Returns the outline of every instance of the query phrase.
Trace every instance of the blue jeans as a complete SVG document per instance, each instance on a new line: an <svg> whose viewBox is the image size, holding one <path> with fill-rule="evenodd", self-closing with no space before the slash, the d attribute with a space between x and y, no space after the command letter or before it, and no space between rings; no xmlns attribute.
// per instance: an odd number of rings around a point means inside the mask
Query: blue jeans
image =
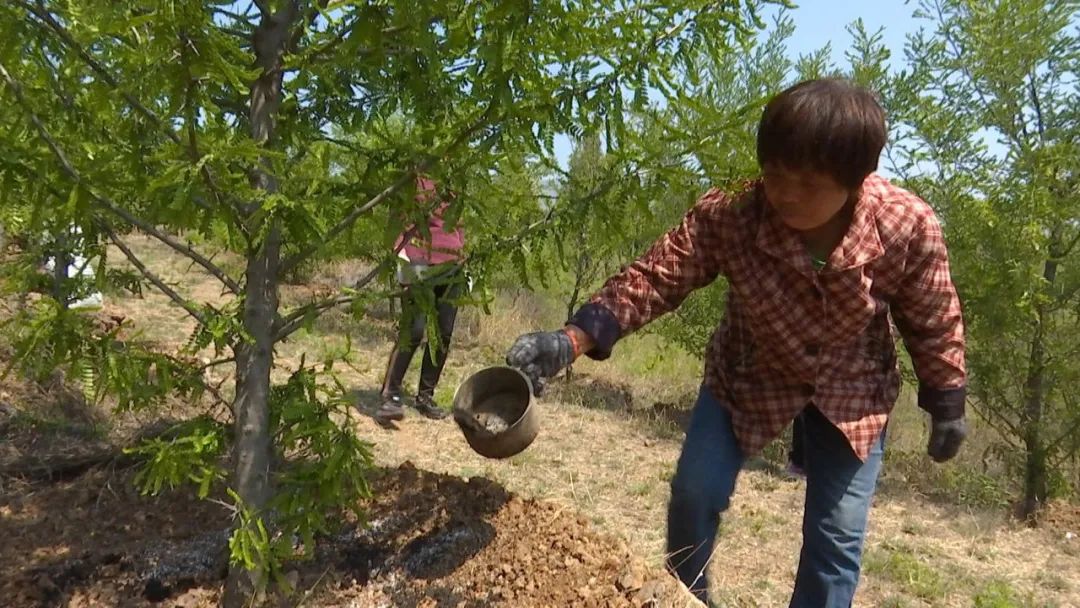
<svg viewBox="0 0 1080 608"><path fill-rule="evenodd" d="M803 525L803 543L790 608L849 608L858 582L863 544L870 506L882 460L884 431L865 463L855 455L844 435L812 405L802 413L804 467L807 477ZM730 412L703 386L694 409L673 481L668 514L668 566L697 597L707 603L707 584L705 572L710 560L721 513L728 508L744 458L734 436Z"/></svg>

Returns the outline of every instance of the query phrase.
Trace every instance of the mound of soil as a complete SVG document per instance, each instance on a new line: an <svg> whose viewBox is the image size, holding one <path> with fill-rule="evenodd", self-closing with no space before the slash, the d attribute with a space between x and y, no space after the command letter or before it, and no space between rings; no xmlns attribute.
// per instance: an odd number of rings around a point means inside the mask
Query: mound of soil
<svg viewBox="0 0 1080 608"><path fill-rule="evenodd" d="M425 472L408 465L376 472L371 482L375 497L366 506L366 526L351 522L338 534L321 542L315 557L285 574L306 606L480 607L485 606L663 606L675 604L680 591L666 574L649 569L621 542L595 533L583 519L552 504L523 499L484 478L463 479ZM131 485L132 471L92 470L76 478L49 483L14 484L7 479L0 500L0 550L0 596L7 607L172 606L190 608L216 605L224 571L224 550L229 520L224 508L179 492L152 499L139 497Z"/></svg>
<svg viewBox="0 0 1080 608"><path fill-rule="evenodd" d="M367 564L368 585L341 589L340 594L360 600L357 605L482 607L486 606L626 606L669 605L677 589L666 574L648 570L622 543L594 532L585 520L552 504L527 500L507 493L502 487L482 477L469 480L427 473L405 465L387 472L377 483L377 498L371 508L370 526L341 552L348 558L337 571L348 577L351 565ZM357 583L363 583L365 567L351 571Z"/></svg>

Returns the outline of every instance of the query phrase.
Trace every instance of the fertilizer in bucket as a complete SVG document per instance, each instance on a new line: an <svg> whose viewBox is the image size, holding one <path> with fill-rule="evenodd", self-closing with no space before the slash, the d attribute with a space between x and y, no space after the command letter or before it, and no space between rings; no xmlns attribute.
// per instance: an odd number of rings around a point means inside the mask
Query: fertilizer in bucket
<svg viewBox="0 0 1080 608"><path fill-rule="evenodd" d="M530 381L518 370L507 367L490 367L473 374L460 386L454 400L454 418L473 450L482 455L493 458L502 458L514 455L525 449L534 439L538 431L538 425L532 407L532 393Z"/></svg>

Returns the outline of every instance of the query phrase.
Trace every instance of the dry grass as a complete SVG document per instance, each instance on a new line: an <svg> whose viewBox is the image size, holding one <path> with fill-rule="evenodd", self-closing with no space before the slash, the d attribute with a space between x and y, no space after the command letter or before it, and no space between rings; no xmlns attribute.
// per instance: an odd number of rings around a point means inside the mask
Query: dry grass
<svg viewBox="0 0 1080 608"><path fill-rule="evenodd" d="M542 498L581 512L603 529L622 536L640 554L658 566L662 561L665 512L669 483L681 440L669 425L663 432L647 413L657 401L687 407L701 376L700 362L664 347L659 337L642 335L629 338L609 363L582 362L575 369L584 386L556 387L538 403L542 424L540 436L527 452L504 461L485 460L469 450L452 421L435 423L410 415L397 430L385 430L360 413L349 419L361 436L374 444L379 463L393 465L407 460L424 469L468 477L478 475L492 478L521 494ZM1080 606L1080 538L1067 539L1060 528L1033 529L1014 525L996 512L924 500L915 492L928 471L938 470L921 454L925 440L925 418L906 394L890 430L890 451L908 456L887 461L885 479L871 516L865 571L856 606ZM786 606L798 553L803 484L758 471L743 472L730 510L726 515L712 564L712 578L716 597L731 606ZM513 338L526 331L557 326L562 316L559 309L526 292L500 295L492 306L496 314L487 317L472 309L462 312L450 360L437 396L446 404L460 381L484 366L499 363ZM304 354L309 361L342 352L351 337L354 366L341 368L341 376L359 404L369 406L375 403L393 328L391 318L385 312L360 320L333 311L310 332L300 332L278 349L279 362L288 369ZM143 299L112 300L107 306L132 317L137 325L163 345L181 345L191 328L181 312L153 294ZM198 301L223 302L221 294L202 275L167 259L146 242L137 249ZM340 284L359 268L345 263L321 273L316 286L289 286L283 289L283 302L300 302L314 290ZM419 355L405 385L415 384ZM972 445L980 445L982 431L976 428Z"/></svg>
<svg viewBox="0 0 1080 608"><path fill-rule="evenodd" d="M152 287L144 288L143 297L118 297L112 294L106 297L103 309L108 314L122 314L130 320L138 335L166 351L173 351L183 346L190 337L195 327L194 320L165 296ZM210 304L217 307L223 307L233 300L232 296L223 290L218 282L202 272L200 268L192 266L191 262L147 237L133 235L126 239L128 246L149 268L183 296L198 304ZM110 264L120 268L134 270L120 251L111 246L107 255ZM240 263L225 251L212 256L215 262L227 267L235 267Z"/></svg>

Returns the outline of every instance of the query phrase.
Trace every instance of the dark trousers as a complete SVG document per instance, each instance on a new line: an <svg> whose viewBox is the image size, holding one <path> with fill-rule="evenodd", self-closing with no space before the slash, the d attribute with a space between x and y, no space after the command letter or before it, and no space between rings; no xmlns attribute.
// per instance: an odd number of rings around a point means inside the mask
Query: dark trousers
<svg viewBox="0 0 1080 608"><path fill-rule="evenodd" d="M803 449L805 431L804 426L804 413L800 413L793 421L792 432L792 439L788 457L789 464L798 468L799 470L804 471L804 447Z"/></svg>
<svg viewBox="0 0 1080 608"><path fill-rule="evenodd" d="M452 283L436 285L434 289L437 336L428 336L421 371L419 386L417 393L418 397L432 398L446 361L458 310L453 301L459 297L463 285L456 281ZM400 396L402 383L415 352L424 338L428 323L428 319L415 287L409 287L402 299L402 308L396 342L390 355L382 390L383 397Z"/></svg>

